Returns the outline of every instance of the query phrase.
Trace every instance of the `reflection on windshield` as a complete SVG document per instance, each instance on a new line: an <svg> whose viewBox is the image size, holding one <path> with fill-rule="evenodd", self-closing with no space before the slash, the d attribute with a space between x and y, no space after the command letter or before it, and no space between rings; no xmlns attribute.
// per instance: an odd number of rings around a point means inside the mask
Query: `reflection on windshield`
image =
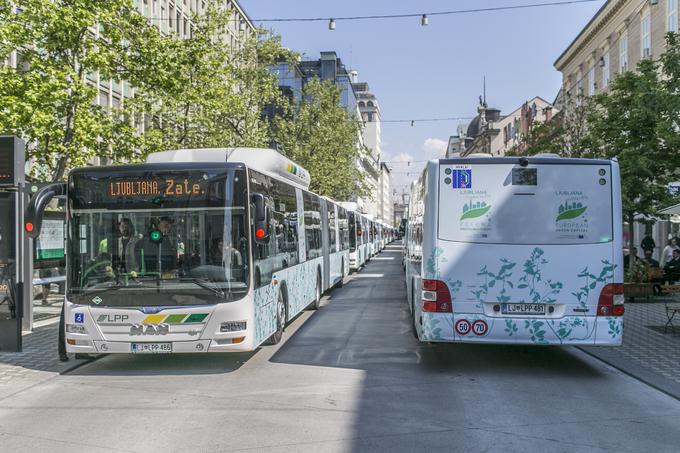
<svg viewBox="0 0 680 453"><path fill-rule="evenodd" d="M95 287L102 288L115 286L140 287L140 282L152 281L165 288L176 288L179 283L192 279L206 280L226 289L243 288L247 285L247 240L245 234L245 208L233 208L228 210L230 219L229 225L225 224L225 209L213 208L198 210L182 210L139 211L126 213L102 212L77 212L72 216L73 230L79 235L73 243L71 290L77 291Z"/></svg>
<svg viewBox="0 0 680 453"><path fill-rule="evenodd" d="M69 222L69 297L78 303L91 303L94 294L116 290L116 297L107 296L106 301L116 300L115 305L164 305L170 298L198 295L204 300L234 300L244 295L249 285L248 235L244 184L234 177L235 187L227 183L226 195L212 206L194 206L197 202L191 199L171 201L155 208L142 207L143 200L135 199L128 210L123 202L114 199L111 211L98 206L93 209L84 208L83 191L73 194L81 197L73 210Z"/></svg>

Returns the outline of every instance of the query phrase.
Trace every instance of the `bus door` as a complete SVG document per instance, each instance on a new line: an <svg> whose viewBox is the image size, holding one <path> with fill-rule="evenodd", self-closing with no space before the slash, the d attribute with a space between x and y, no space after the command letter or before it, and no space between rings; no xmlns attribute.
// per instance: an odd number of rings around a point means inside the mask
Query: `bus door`
<svg viewBox="0 0 680 453"><path fill-rule="evenodd" d="M322 220L321 227L323 266L322 285L322 292L328 289L330 284L330 253L329 220L329 209L333 209L333 206L329 206L327 201L323 199L320 199L321 211L321 218Z"/></svg>

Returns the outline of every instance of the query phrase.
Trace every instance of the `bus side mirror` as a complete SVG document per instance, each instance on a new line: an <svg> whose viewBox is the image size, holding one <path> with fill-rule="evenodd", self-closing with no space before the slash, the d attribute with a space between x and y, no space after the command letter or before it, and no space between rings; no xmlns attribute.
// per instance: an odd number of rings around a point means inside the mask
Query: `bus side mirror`
<svg viewBox="0 0 680 453"><path fill-rule="evenodd" d="M27 205L24 217L24 231L27 236L34 239L39 237L43 219L44 210L47 205L54 197L66 194L66 183L55 183L47 185L38 190Z"/></svg>
<svg viewBox="0 0 680 453"><path fill-rule="evenodd" d="M255 242L262 244L265 244L269 242L270 233L269 222L269 210L266 204L264 195L257 193L251 194L251 200L254 207L253 218L254 216L254 226Z"/></svg>

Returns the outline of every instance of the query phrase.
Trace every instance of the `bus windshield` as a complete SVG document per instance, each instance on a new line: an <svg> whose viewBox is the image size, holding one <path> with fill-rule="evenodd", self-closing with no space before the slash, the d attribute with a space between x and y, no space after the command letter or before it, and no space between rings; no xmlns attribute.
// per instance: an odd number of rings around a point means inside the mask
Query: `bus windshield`
<svg viewBox="0 0 680 453"><path fill-rule="evenodd" d="M162 306L207 304L236 300L246 295L249 283L249 261L245 169L206 169L178 170L155 165L153 170L144 165L135 169L115 169L78 171L71 175L69 187L68 274L68 294L70 302L108 306Z"/></svg>

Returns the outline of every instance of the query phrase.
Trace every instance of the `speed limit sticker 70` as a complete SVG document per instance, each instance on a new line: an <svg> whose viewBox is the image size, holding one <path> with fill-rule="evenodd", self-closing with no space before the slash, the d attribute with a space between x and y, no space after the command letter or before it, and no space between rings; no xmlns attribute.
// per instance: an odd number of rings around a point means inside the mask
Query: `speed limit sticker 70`
<svg viewBox="0 0 680 453"><path fill-rule="evenodd" d="M471 331L472 327L470 323L470 322L465 319L459 319L455 324L455 330L459 335L464 336L468 334Z"/></svg>
<svg viewBox="0 0 680 453"><path fill-rule="evenodd" d="M473 322L472 326L472 330L474 334L478 336L482 336L486 335L488 331L488 327L487 323L483 320L480 319Z"/></svg>

